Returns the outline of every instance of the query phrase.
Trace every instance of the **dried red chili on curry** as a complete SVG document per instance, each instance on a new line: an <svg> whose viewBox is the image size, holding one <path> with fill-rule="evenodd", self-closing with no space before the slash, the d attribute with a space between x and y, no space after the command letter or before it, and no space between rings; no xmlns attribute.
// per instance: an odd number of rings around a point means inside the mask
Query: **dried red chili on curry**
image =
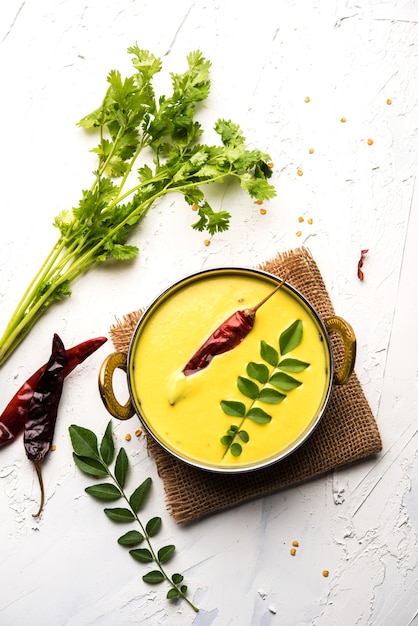
<svg viewBox="0 0 418 626"><path fill-rule="evenodd" d="M252 329L254 325L257 310L282 287L286 279L283 279L272 292L271 292L256 305L252 308L236 311L217 328L208 338L190 359L181 372L186 376L189 376L207 367L214 357L230 350L239 345Z"/></svg>

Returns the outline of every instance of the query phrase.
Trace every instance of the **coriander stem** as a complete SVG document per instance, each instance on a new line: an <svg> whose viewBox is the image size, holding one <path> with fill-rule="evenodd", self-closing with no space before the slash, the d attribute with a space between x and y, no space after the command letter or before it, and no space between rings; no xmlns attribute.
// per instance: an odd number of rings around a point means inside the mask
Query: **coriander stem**
<svg viewBox="0 0 418 626"><path fill-rule="evenodd" d="M71 235L66 238L61 236L32 280L15 310L0 340L0 367L4 363L23 340L44 311L54 301L54 293L58 293L58 288L66 282L70 283L87 270L94 264L94 256L103 247L103 240L99 241L91 248L80 255L74 253L77 248L83 249L83 245L88 245L87 235L81 244L76 242L71 243ZM157 191L134 209L126 218L111 229L106 235L109 240L119 231L134 217L138 216L142 219L155 201L171 192L183 192L197 184L193 181L175 186L168 182L164 188ZM122 194L123 184L119 188L121 192L105 209L110 210L120 203L140 190L144 183L140 183ZM234 174L230 171L206 180L200 184L209 184ZM162 174L157 175L148 180L146 184L163 180ZM50 282L49 288L39 297L40 289Z"/></svg>

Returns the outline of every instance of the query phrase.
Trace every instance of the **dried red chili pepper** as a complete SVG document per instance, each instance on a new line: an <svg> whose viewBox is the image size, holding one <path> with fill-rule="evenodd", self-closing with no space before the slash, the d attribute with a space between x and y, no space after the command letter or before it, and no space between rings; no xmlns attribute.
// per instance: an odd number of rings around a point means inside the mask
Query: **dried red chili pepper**
<svg viewBox="0 0 418 626"><path fill-rule="evenodd" d="M248 334L252 330L255 320L256 312L284 283L286 278L279 283L275 289L253 308L237 311L221 324L209 337L186 364L182 371L185 376L189 376L207 367L213 358L218 355L231 350L238 345Z"/></svg>
<svg viewBox="0 0 418 626"><path fill-rule="evenodd" d="M62 392L65 373L65 348L59 336L54 333L51 355L45 369L37 383L32 396L25 424L24 437L24 445L27 457L34 464L39 481L41 496L39 510L33 516L38 517L43 509L44 501L44 489L41 468L43 460L50 449L54 433L59 404Z"/></svg>
<svg viewBox="0 0 418 626"><path fill-rule="evenodd" d="M364 263L364 259L369 250L368 249L364 249L362 250L361 251L361 255L359 260L358 263L357 275L360 280L364 280L364 274L361 268L362 268Z"/></svg>
<svg viewBox="0 0 418 626"><path fill-rule="evenodd" d="M0 417L0 446L10 443L23 431L31 400L35 389L39 380L48 365L46 363L26 380L7 405ZM107 337L97 337L83 342L69 349L65 350L65 355L64 376L69 375L76 366L80 364L107 341Z"/></svg>

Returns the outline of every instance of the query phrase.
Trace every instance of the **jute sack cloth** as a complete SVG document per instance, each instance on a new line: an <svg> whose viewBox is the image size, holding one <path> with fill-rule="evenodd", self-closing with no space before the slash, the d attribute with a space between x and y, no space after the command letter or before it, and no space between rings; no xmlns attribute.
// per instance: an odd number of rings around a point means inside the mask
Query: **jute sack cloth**
<svg viewBox="0 0 418 626"><path fill-rule="evenodd" d="M377 425L356 374L353 373L348 383L342 386L334 386L328 406L319 424L310 437L293 453L281 461L268 467L240 474L218 474L192 467L174 458L149 436L145 434L148 450L154 459L165 489L167 509L177 524L189 522L249 500L264 496L380 452L382 444ZM304 248L298 248L278 255L260 265L260 269L281 277L288 273L288 282L301 292L312 304L322 319L326 319L335 313L320 272L310 252ZM137 311L127 315L121 320L117 320L110 330L110 335L117 351L128 352L130 339L142 312ZM342 344L331 340L336 364L341 362L343 349Z"/></svg>

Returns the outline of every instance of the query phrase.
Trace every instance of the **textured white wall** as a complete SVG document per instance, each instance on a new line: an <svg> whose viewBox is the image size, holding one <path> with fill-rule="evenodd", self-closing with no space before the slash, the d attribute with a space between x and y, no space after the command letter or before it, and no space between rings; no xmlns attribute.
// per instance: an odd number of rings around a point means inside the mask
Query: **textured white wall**
<svg viewBox="0 0 418 626"><path fill-rule="evenodd" d="M81 190L90 186L94 141L74 124L102 101L109 69L132 71L126 49L135 42L162 58L165 65L157 84L162 92L169 86L168 72L183 71L187 52L199 48L212 63L212 91L200 114L210 142L215 119L226 116L241 125L251 145L267 151L272 156L277 198L265 204L266 216L246 195L229 186L212 194L214 205L232 212L231 230L214 236L207 247L203 235L190 229L193 217L180 198L166 198L153 208L132 239L142 253L129 267L98 267L75 283L72 297L51 309L1 371L0 409L47 355L53 331L60 333L68 346L106 332L117 317L145 305L172 281L198 269L231 264L253 266L277 253L304 244L311 250L321 270L337 311L356 329L359 349L356 369L379 425L385 446L381 456L180 529L164 510L164 489L141 443L123 441L135 424L114 423L119 445L125 445L134 466L133 483L151 474L155 489L147 513L164 515L164 539L177 545L176 567L185 573L192 598L202 610L196 617L186 605L167 605L162 588L148 588L140 581L143 570L116 545L118 530L83 491L88 481L74 467L68 435L69 423L83 424L100 434L109 420L97 393L97 371L105 355L113 350L110 341L67 380L56 431L56 450L45 465L46 508L41 520L32 520L38 497L37 483L20 441L0 450L0 576L0 624L69 626L145 624L189 625L408 626L417 620L417 384L416 291L418 72L418 6L415 1L341 0L311 3L295 0L187 2L44 0L9 1L0 8L1 128L1 167L0 328L4 327L29 279L57 238L52 222L57 211L77 205ZM362 248L368 248L363 283L356 278L357 263ZM295 558L288 555L292 539L301 543Z"/></svg>

